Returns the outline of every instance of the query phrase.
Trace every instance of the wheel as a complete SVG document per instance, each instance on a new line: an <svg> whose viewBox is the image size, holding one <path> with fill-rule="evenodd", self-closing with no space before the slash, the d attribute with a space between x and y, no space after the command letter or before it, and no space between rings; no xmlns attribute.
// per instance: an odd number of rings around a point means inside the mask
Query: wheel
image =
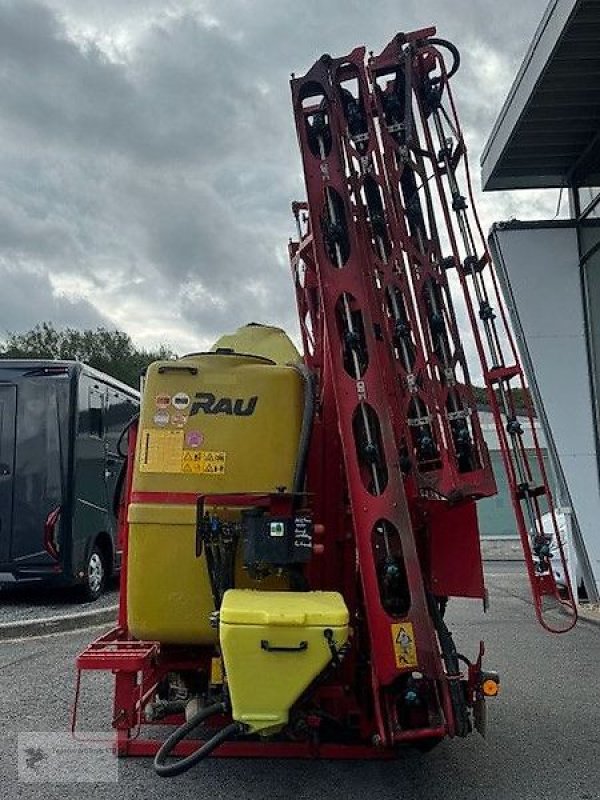
<svg viewBox="0 0 600 800"><path fill-rule="evenodd" d="M98 599L105 589L107 577L107 568L105 555L98 545L94 545L89 555L85 569L84 582L80 589L80 595L83 602L92 602Z"/></svg>

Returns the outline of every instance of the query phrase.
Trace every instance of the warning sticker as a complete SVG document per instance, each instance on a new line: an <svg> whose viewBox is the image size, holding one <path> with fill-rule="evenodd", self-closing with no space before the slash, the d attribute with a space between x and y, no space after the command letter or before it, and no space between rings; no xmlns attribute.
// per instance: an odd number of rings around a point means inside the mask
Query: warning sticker
<svg viewBox="0 0 600 800"><path fill-rule="evenodd" d="M181 462L182 466L181 471L184 473L205 474L222 475L225 473L226 461L226 456L225 452L217 451L195 450L186 450L182 452Z"/></svg>
<svg viewBox="0 0 600 800"><path fill-rule="evenodd" d="M179 410L183 410L187 408L190 404L190 399L189 395L183 392L179 392L173 396L171 401L173 406Z"/></svg>
<svg viewBox="0 0 600 800"><path fill-rule="evenodd" d="M391 625L391 631L397 668L413 668L418 666L417 653L414 637L413 626L410 622L404 623L396 623Z"/></svg>
<svg viewBox="0 0 600 800"><path fill-rule="evenodd" d="M153 419L154 424L158 426L164 426L169 424L170 416L168 412L164 410L159 410L154 414Z"/></svg>
<svg viewBox="0 0 600 800"><path fill-rule="evenodd" d="M201 447L204 439L203 434L199 431L193 430L187 432L185 438L185 443L186 447L195 449Z"/></svg>
<svg viewBox="0 0 600 800"><path fill-rule="evenodd" d="M140 471L155 473L180 473L182 469L182 459L184 435L183 430L169 430L143 429L140 444Z"/></svg>

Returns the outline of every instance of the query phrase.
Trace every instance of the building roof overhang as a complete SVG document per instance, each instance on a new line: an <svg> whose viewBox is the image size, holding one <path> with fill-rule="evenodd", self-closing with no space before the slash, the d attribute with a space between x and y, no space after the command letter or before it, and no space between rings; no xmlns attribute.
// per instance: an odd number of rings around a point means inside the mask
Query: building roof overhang
<svg viewBox="0 0 600 800"><path fill-rule="evenodd" d="M522 64L482 154L482 181L484 190L527 188L547 188L580 185L600 186L600 0L551 0Z"/></svg>

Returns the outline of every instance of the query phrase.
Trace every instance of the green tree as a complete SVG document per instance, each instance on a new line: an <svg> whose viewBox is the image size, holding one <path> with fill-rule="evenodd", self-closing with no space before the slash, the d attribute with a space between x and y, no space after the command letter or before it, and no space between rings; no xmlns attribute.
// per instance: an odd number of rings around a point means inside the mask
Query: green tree
<svg viewBox="0 0 600 800"><path fill-rule="evenodd" d="M519 411L524 411L527 407L531 399L528 388L515 388L513 391L513 396L515 409ZM489 407L489 402L486 387L474 386L473 388L476 401L482 406ZM498 390L495 390L495 395L500 402L500 394Z"/></svg>
<svg viewBox="0 0 600 800"><path fill-rule="evenodd" d="M57 329L51 322L44 322L23 333L9 332L4 343L0 343L0 358L11 358L79 360L133 387L138 387L140 373L153 361L173 358L175 355L168 346L162 345L156 350L148 350L136 347L129 335L122 331L111 330L101 327L95 329L79 330L72 328Z"/></svg>

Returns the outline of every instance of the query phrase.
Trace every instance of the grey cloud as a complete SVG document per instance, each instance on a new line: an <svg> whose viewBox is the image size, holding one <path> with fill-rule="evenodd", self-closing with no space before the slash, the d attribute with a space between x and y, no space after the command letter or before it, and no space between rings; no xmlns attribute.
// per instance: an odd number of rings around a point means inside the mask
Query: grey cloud
<svg viewBox="0 0 600 800"><path fill-rule="evenodd" d="M127 122L126 110L133 94L118 65L112 65L92 42L83 50L70 40L54 15L42 5L26 1L2 7L0 34L0 60L4 73L2 107L6 119L42 146L60 145L64 148L74 144L89 146L104 142L109 132L113 138L118 136L121 127L118 121Z"/></svg>
<svg viewBox="0 0 600 800"><path fill-rule="evenodd" d="M289 71L303 72L324 50L340 55L362 41L377 51L397 32L438 22L439 34L463 44L464 63L455 83L465 129L474 135L473 164L507 86L496 85L513 73L545 5L543 0L522 4L508 15L504 6L490 0L422 3L412 0L399 5L391 0L283 3L278 0L205 2L113 0L100 4L88 0L0 1L0 255L8 265L18 262L39 272L40 300L31 299L31 309L41 309L52 292L49 274L93 287L86 301L68 305L59 297L52 309L58 324L80 315L82 325L108 317L123 325L120 304L134 310L124 322L145 345L165 340L154 319L169 319L168 330L208 341L248 320L270 321L296 330L292 285L281 255L292 227L288 204L304 192L289 97ZM6 299L2 314L26 300L16 278L0 267ZM489 215L503 215L511 200L497 197L482 203ZM127 46L118 58L104 46L110 37L127 38ZM25 308L21 328L36 321Z"/></svg>
<svg viewBox="0 0 600 800"><path fill-rule="evenodd" d="M0 293L0 335L10 331L19 331L28 329L43 321L50 320L60 320L62 325L78 328L102 326L110 327L110 320L98 311L91 302L84 298L71 298L53 293L49 278L38 270L25 267L21 264L1 265L2 289Z"/></svg>

